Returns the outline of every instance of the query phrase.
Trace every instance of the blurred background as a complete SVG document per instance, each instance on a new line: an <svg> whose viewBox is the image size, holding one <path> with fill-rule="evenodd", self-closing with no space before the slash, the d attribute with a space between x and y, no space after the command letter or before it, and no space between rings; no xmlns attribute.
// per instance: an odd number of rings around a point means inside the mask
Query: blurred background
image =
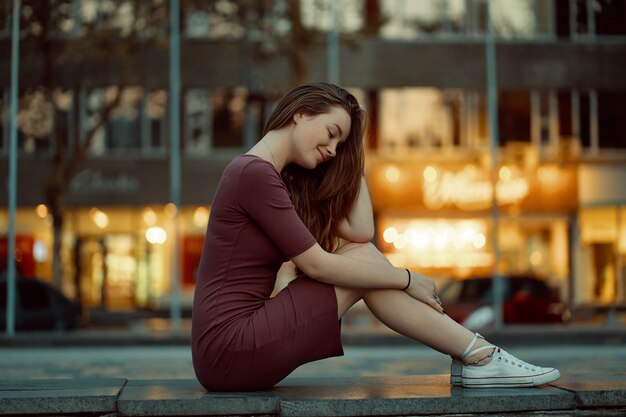
<svg viewBox="0 0 626 417"><path fill-rule="evenodd" d="M611 0L497 0L427 0L215 0L179 1L180 41L170 35L170 2L163 0L23 0L20 15L17 202L14 258L18 273L16 326L17 330L122 327L148 319L189 318L196 274L216 184L226 163L259 140L263 125L277 99L289 89L304 82L329 80L350 89L370 115L366 144L366 174L375 214L375 244L396 265L421 271L437 280L449 315L473 328L493 325L491 276L504 276L503 323L624 323L626 255L626 1ZM0 11L0 271L7 267L9 218L6 174L9 164L12 0L1 0ZM178 117L171 117L171 48L179 51ZM0 326L5 326L6 272L0 275ZM359 305L345 323L375 328L376 320L361 320ZM180 172L178 197L171 192L173 165ZM487 59L489 48L495 52L493 63Z"/></svg>

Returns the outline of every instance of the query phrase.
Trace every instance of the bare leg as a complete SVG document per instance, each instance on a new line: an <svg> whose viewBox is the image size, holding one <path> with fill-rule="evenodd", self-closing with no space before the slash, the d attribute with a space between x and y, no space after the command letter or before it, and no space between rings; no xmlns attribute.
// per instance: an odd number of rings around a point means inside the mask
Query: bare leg
<svg viewBox="0 0 626 417"><path fill-rule="evenodd" d="M403 291L394 289L372 290L336 287L339 318L355 303L362 298L374 315L386 325L396 331L443 353L459 358L473 338L474 334L447 316L436 311L429 306L413 298ZM337 252L350 257L370 262L390 262L371 244L348 243L337 250ZM474 347L479 347L488 343L480 338ZM468 361L482 359L467 357Z"/></svg>

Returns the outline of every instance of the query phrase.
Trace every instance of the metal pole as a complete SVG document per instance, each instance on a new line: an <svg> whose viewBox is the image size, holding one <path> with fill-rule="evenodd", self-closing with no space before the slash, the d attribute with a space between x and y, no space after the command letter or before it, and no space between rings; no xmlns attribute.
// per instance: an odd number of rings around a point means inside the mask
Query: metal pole
<svg viewBox="0 0 626 417"><path fill-rule="evenodd" d="M331 18L330 27L328 32L327 45L327 70L328 82L335 84L339 84L340 72L340 65L339 38L337 28L337 1L331 1Z"/></svg>
<svg viewBox="0 0 626 417"><path fill-rule="evenodd" d="M179 329L181 318L180 287L180 271L179 226L181 175L180 146L180 56L180 30L179 26L180 16L180 9L179 0L170 0L170 84L169 93L170 115L170 202L175 206L176 210L172 220L173 224L171 271L171 295L170 316L172 329Z"/></svg>
<svg viewBox="0 0 626 417"><path fill-rule="evenodd" d="M498 145L499 141L498 132L498 119L497 115L498 109L497 84L496 52L495 39L493 32L491 6L491 0L486 3L487 11L487 30L485 38L486 73L488 110L490 134L491 168L491 177L493 190L492 195L492 237L494 257L493 280L493 306L495 318L495 328L499 329L503 327L503 321L502 312L504 283L499 271L500 255L500 251L498 238L499 232L499 211L497 197L498 165Z"/></svg>
<svg viewBox="0 0 626 417"><path fill-rule="evenodd" d="M17 146L17 110L18 88L19 54L19 40L20 32L19 28L20 4L20 0L14 0L13 4L12 27L11 75L10 118L9 116L10 132L9 161L9 181L8 185L9 197L9 218L7 264L7 293L6 316L6 331L8 336L14 336L15 332L15 312L16 290L16 269L14 253L15 253L15 221L17 194L17 167L18 163Z"/></svg>

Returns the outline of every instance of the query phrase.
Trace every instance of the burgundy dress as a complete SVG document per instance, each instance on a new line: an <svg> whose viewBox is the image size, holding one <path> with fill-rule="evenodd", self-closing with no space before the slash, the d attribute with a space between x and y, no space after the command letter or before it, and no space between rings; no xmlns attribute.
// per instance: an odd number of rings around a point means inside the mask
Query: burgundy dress
<svg viewBox="0 0 626 417"><path fill-rule="evenodd" d="M252 155L242 155L235 158L224 170L213 202L197 278L192 319L192 353L194 369L199 382L207 389L213 391L246 391L269 389L302 364L323 358L343 355L334 287L303 276L293 281L275 297L271 298L277 272L283 262L300 254L315 244L314 238L297 215L282 179L271 163Z"/></svg>

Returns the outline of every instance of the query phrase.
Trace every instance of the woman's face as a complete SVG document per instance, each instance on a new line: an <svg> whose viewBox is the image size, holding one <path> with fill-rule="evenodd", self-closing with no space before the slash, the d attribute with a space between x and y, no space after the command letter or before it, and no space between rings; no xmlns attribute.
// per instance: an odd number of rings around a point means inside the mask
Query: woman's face
<svg viewBox="0 0 626 417"><path fill-rule="evenodd" d="M337 149L345 141L349 134L351 126L351 118L345 109L339 106L332 106L329 112L317 115L297 114L294 117L295 126L293 130L292 137L294 148L294 162L303 167L311 169L331 158L336 156Z"/></svg>

